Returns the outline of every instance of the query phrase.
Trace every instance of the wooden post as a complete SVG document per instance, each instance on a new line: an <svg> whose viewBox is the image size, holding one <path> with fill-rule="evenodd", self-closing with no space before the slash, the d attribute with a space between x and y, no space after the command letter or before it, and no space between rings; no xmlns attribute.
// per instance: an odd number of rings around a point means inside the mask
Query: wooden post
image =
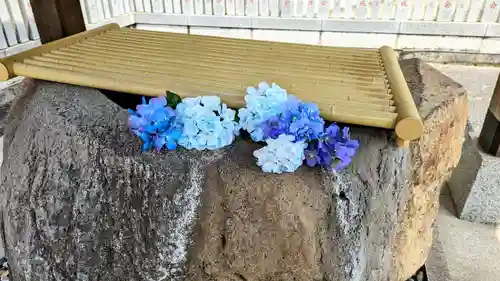
<svg viewBox="0 0 500 281"><path fill-rule="evenodd" d="M35 20L36 21L42 44L48 43L74 34L85 31L85 25L79 0L31 0L31 4Z"/></svg>
<svg viewBox="0 0 500 281"><path fill-rule="evenodd" d="M490 103L489 107L487 111L484 123L478 141L480 146L488 153L500 157L500 75L499 75Z"/></svg>

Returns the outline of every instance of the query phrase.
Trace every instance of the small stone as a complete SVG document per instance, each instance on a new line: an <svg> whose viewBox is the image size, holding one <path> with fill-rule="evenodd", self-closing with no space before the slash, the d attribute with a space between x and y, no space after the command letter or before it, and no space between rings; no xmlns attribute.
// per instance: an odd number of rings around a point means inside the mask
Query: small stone
<svg viewBox="0 0 500 281"><path fill-rule="evenodd" d="M417 281L424 281L425 276L423 271L419 271L417 275Z"/></svg>

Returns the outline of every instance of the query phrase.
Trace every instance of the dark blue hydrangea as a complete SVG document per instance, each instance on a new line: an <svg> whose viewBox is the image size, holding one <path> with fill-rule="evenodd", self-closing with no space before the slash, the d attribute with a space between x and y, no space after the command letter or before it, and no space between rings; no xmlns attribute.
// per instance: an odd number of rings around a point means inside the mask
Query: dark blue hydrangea
<svg viewBox="0 0 500 281"><path fill-rule="evenodd" d="M305 151L305 160L307 164L312 167L318 165L328 169L338 171L348 166L351 162L354 155L359 147L359 141L350 138L349 128L347 126L341 130L337 124L333 123L322 133L317 141L310 142Z"/></svg>
<svg viewBox="0 0 500 281"><path fill-rule="evenodd" d="M283 103L281 113L271 117L260 125L263 132L264 140L269 138L276 139L280 134L293 135L296 141L310 141L318 139L318 138L323 131L324 121L320 116L319 110L318 106L312 103L304 103L292 95L288 95L287 101Z"/></svg>
<svg viewBox="0 0 500 281"><path fill-rule="evenodd" d="M158 151L165 147L170 150L176 149L178 141L182 133L182 124L177 122L175 112L171 107L167 106L167 102L165 97L152 98L148 104L143 96L142 104L141 104L136 107L136 111L129 109L129 115L128 124L134 134L138 136L143 141L142 151L150 151L153 147Z"/></svg>

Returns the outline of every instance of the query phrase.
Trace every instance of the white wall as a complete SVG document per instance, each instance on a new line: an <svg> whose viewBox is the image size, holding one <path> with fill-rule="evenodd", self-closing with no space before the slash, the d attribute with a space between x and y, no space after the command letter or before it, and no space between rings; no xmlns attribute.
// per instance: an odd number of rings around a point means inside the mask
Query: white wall
<svg viewBox="0 0 500 281"><path fill-rule="evenodd" d="M135 11L133 20L139 27L167 31L173 30L187 33L266 40L338 46L373 48L388 45L398 49L466 52L479 53L500 53L500 0L313 0L134 0L129 2L131 12ZM89 25L97 25L105 20L106 12L99 3L105 3L112 0L82 0L87 8L86 13L95 21L89 21ZM114 0L125 4L124 0Z"/></svg>
<svg viewBox="0 0 500 281"><path fill-rule="evenodd" d="M445 51L475 53L494 54L500 54L500 38L487 38L460 36L412 35L381 33L337 32L304 31L290 30L248 29L192 26L188 28L185 26L163 25L159 24L137 24L137 29L143 29L170 32L176 32L203 35L250 39L297 43L312 44L328 46L355 47L364 48L378 48L385 45L401 50L436 51Z"/></svg>
<svg viewBox="0 0 500 281"><path fill-rule="evenodd" d="M338 46L373 48L388 45L395 49L445 51L500 54L500 0L304 0L80 0L83 13L88 29L115 21L124 27L137 23L138 27L158 30L254 39ZM28 0L0 0L0 52L0 57L13 54L38 45L39 41Z"/></svg>
<svg viewBox="0 0 500 281"><path fill-rule="evenodd" d="M29 0L0 0L0 57L6 56L31 48L40 44L39 37L35 22L33 16Z"/></svg>
<svg viewBox="0 0 500 281"><path fill-rule="evenodd" d="M354 19L361 20L370 19L374 20L385 19L400 21L410 20L415 21L466 22L498 22L500 6L499 0L349 0L81 0L89 23L96 23L110 17L115 17L122 14L135 11L141 13L198 15L235 16L250 16L292 18L315 18L322 19L331 18Z"/></svg>

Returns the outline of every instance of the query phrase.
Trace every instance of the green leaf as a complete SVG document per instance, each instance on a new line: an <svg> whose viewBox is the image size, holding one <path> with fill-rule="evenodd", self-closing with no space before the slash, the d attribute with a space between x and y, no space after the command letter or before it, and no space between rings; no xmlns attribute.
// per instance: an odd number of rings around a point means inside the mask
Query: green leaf
<svg viewBox="0 0 500 281"><path fill-rule="evenodd" d="M167 91L166 94L167 105L175 109L178 104L182 102L182 99L176 93L169 91Z"/></svg>
<svg viewBox="0 0 500 281"><path fill-rule="evenodd" d="M332 164L331 162L331 167L334 168L340 163L340 160L338 159L333 159Z"/></svg>
<svg viewBox="0 0 500 281"><path fill-rule="evenodd" d="M238 123L239 123L240 119L238 114L238 110L235 110L235 117L234 121Z"/></svg>

